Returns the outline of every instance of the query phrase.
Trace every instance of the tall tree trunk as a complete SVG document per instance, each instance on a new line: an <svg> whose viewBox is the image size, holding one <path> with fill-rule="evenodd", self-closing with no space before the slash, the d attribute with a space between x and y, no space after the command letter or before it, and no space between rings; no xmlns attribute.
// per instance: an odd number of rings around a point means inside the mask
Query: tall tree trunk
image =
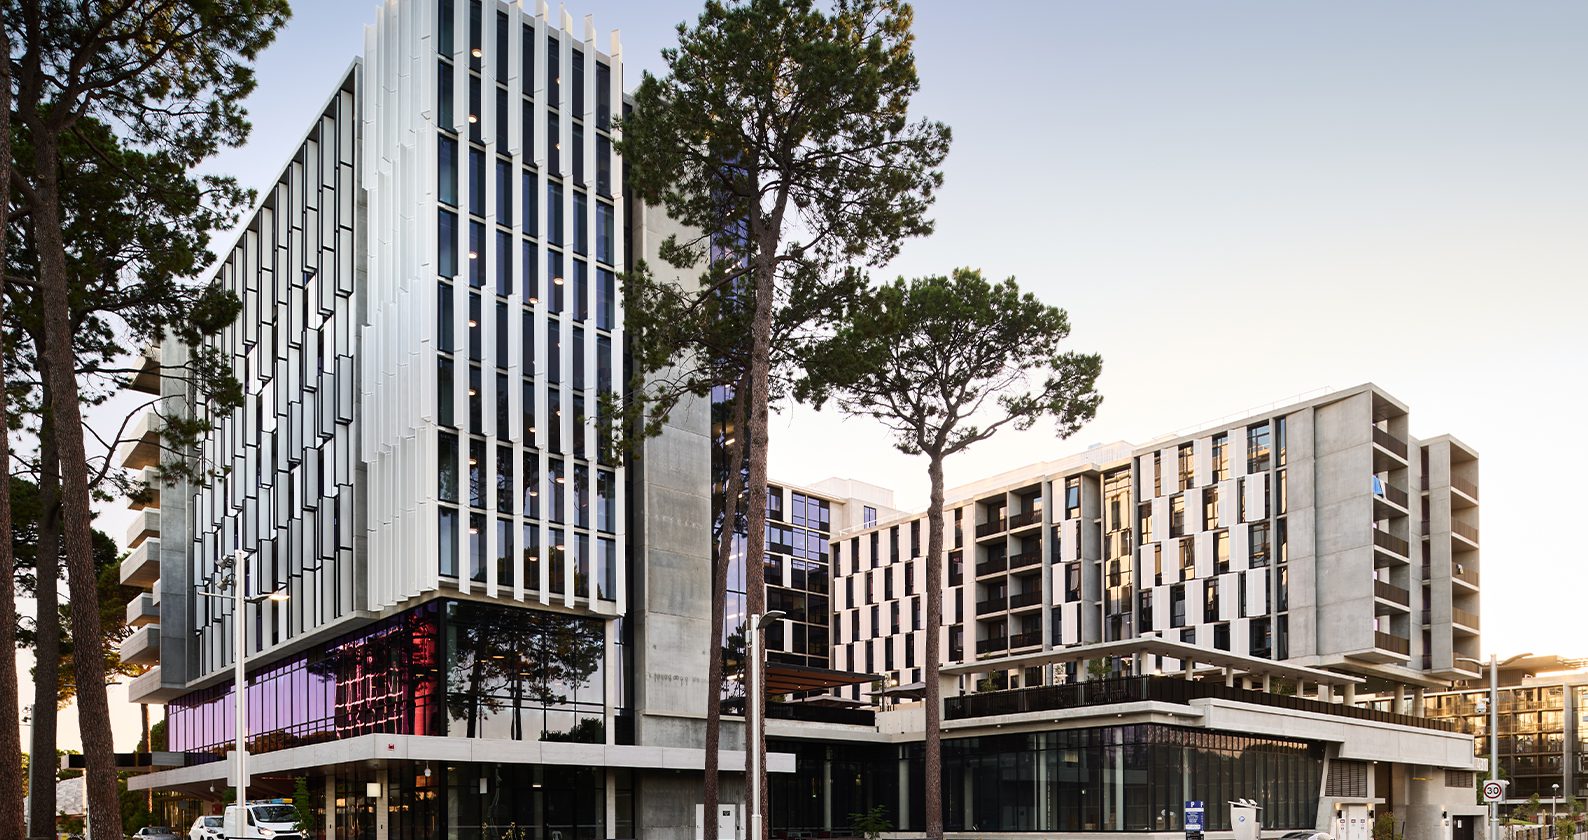
<svg viewBox="0 0 1588 840"><path fill-rule="evenodd" d="M939 672L941 660L942 594L945 583L943 576L944 534L944 491L943 456L939 453L929 453L930 498L928 512L928 541L925 559L926 598L924 769L924 791L923 800L927 840L943 840L943 823L941 801L941 689Z"/></svg>
<svg viewBox="0 0 1588 840"><path fill-rule="evenodd" d="M708 840L718 840L716 833L719 790L722 691L724 679L723 642L727 578L737 520L739 499L744 487L743 471L748 435L744 427L747 392L743 378L735 386L731 412L733 421L731 435L745 438L728 445L728 471L725 482L723 516L714 551L711 615L708 643L708 671L703 810Z"/></svg>
<svg viewBox="0 0 1588 840"><path fill-rule="evenodd" d="M25 830L22 798L14 793L22 789L18 672L15 658L17 617L15 590L15 561L12 542L12 507L10 489L10 442L3 362L0 362L0 791L7 792L0 795L0 835L22 837ZM4 266L9 215L12 154L11 135L11 80L9 63L0 61L0 132L0 266ZM0 308L4 300L4 276L0 273ZM10 38L5 36L6 55L10 56ZM0 345L0 361L5 357L4 347Z"/></svg>
<svg viewBox="0 0 1588 840"><path fill-rule="evenodd" d="M53 758L56 754L58 739L58 706L60 693L61 629L59 605L60 563L60 509L57 447L48 404L51 389L49 376L42 376L43 420L40 425L40 518L35 591L36 618L32 750L39 755L49 756L52 760L41 763L36 760L30 764L29 811L33 816L29 837L53 838L57 798L57 782ZM44 342L35 340L35 347L42 356Z"/></svg>
<svg viewBox="0 0 1588 840"><path fill-rule="evenodd" d="M85 786L91 823L89 840L120 840L122 835L117 788L114 747L106 687L106 666L99 617L96 568L92 550L90 497L72 339L68 276L61 223L58 146L49 131L35 131L37 177L32 214L39 255L39 270L47 357L40 360L54 381L51 403L62 479L62 522L67 561L73 637L84 641L74 647L74 658L81 740L87 769Z"/></svg>
<svg viewBox="0 0 1588 840"><path fill-rule="evenodd" d="M769 436L768 410L773 299L775 295L775 276L779 221L769 224L770 234L761 237L756 257L754 312L750 340L751 359L749 369L749 450L747 527L745 560L746 570L747 610L753 617L766 611L764 556L766 543ZM765 730L761 726L755 744L747 744L747 750L755 750L759 757L761 836L751 840L767 840L770 825L765 760ZM759 714L765 703L764 688L747 694L746 715ZM764 651L756 661L747 662L749 668L759 669L765 658ZM759 634L758 627L749 626L748 633Z"/></svg>

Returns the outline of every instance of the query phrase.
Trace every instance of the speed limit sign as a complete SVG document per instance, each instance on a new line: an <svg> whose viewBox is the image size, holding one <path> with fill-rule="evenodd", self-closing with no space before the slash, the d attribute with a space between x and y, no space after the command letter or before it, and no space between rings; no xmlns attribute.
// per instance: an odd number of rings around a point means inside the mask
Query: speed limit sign
<svg viewBox="0 0 1588 840"><path fill-rule="evenodd" d="M1491 803L1501 801L1504 797L1504 783L1499 780L1490 780L1484 783L1482 791L1485 802Z"/></svg>

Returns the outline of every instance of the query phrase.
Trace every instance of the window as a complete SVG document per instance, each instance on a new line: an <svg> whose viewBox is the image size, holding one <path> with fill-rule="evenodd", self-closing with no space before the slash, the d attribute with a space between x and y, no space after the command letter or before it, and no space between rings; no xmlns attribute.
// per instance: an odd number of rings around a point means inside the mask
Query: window
<svg viewBox="0 0 1588 840"><path fill-rule="evenodd" d="M1194 449L1192 444L1188 443L1179 445L1178 452L1178 487L1183 490L1190 489L1194 486Z"/></svg>
<svg viewBox="0 0 1588 840"><path fill-rule="evenodd" d="M596 124L598 129L605 131L610 129L611 109L611 70L608 64L598 61L596 65Z"/></svg>
<svg viewBox="0 0 1588 840"><path fill-rule="evenodd" d="M870 506L863 506L863 527L871 527L875 525L877 521L877 508Z"/></svg>
<svg viewBox="0 0 1588 840"><path fill-rule="evenodd" d="M1174 539L1185 535L1185 497L1183 493L1170 498L1170 511L1169 536Z"/></svg>
<svg viewBox="0 0 1588 840"><path fill-rule="evenodd" d="M437 153L438 163L437 186L439 202L454 207L458 204L458 148L456 139L444 135L439 137Z"/></svg>
<svg viewBox="0 0 1588 840"><path fill-rule="evenodd" d="M454 315L453 288L448 282L438 282L437 287L437 352L450 353L455 350L454 341Z"/></svg>
<svg viewBox="0 0 1588 840"><path fill-rule="evenodd" d="M1252 568L1260 568L1268 566L1270 554L1270 527L1267 521L1253 523L1249 526L1248 533L1249 554L1248 565Z"/></svg>
<svg viewBox="0 0 1588 840"><path fill-rule="evenodd" d="M1066 479L1065 497L1066 519L1079 517L1081 489L1079 476Z"/></svg>
<svg viewBox="0 0 1588 840"><path fill-rule="evenodd" d="M1220 594L1219 579L1211 578L1204 581L1204 621L1214 621L1219 618L1220 610Z"/></svg>
<svg viewBox="0 0 1588 840"><path fill-rule="evenodd" d="M1276 466L1287 466L1287 418L1282 416L1274 419L1274 426L1276 461Z"/></svg>
<svg viewBox="0 0 1588 840"><path fill-rule="evenodd" d="M1179 540L1178 545L1182 575L1186 579L1191 579L1196 577L1194 542L1192 538L1187 537Z"/></svg>
<svg viewBox="0 0 1588 840"><path fill-rule="evenodd" d="M612 205L604 202L597 202L596 209L596 260L609 264L614 264L615 242L615 224L614 209Z"/></svg>
<svg viewBox="0 0 1588 840"><path fill-rule="evenodd" d="M1230 635L1230 627L1228 623L1223 623L1213 626L1213 642L1216 649L1227 651L1231 650Z"/></svg>
<svg viewBox="0 0 1588 840"><path fill-rule="evenodd" d="M496 223L506 227L511 227L513 220L512 165L510 160L501 157L496 163L495 173L496 183Z"/></svg>
<svg viewBox="0 0 1588 840"><path fill-rule="evenodd" d="M445 210L439 210L437 232L438 272L440 276L450 278L458 275L458 256L457 252L458 234L458 218L455 213Z"/></svg>
<svg viewBox="0 0 1588 840"><path fill-rule="evenodd" d="M597 285L596 289L597 299L596 311L597 319L597 327L604 330L610 330L614 328L615 306L615 276L612 271L599 267L596 272L597 278Z"/></svg>
<svg viewBox="0 0 1588 840"><path fill-rule="evenodd" d="M546 215L547 223L546 239L550 244L560 246L564 244L564 232L563 189L561 183L548 181L547 190Z"/></svg>
<svg viewBox="0 0 1588 840"><path fill-rule="evenodd" d="M458 510L441 506L438 510L438 573L444 577L457 577L458 549Z"/></svg>
<svg viewBox="0 0 1588 840"><path fill-rule="evenodd" d="M458 465L458 439L455 434L441 433L438 437L439 473L438 478L438 499L443 502L457 503L458 499L459 478Z"/></svg>
<svg viewBox="0 0 1588 840"><path fill-rule="evenodd" d="M1248 473L1256 473L1266 471L1270 466L1270 427L1266 422L1248 428Z"/></svg>
<svg viewBox="0 0 1588 840"><path fill-rule="evenodd" d="M455 131L453 68L451 64L442 60L438 63L437 84L437 119L438 127L449 132Z"/></svg>
<svg viewBox="0 0 1588 840"><path fill-rule="evenodd" d="M1202 489L1202 498L1204 509L1203 529L1208 530L1219 528L1219 495L1217 486L1209 486Z"/></svg>
<svg viewBox="0 0 1588 840"><path fill-rule="evenodd" d="M1177 584L1170 587L1171 604L1170 609L1170 627L1179 628L1185 626L1185 589L1183 585Z"/></svg>
<svg viewBox="0 0 1588 840"><path fill-rule="evenodd" d="M437 0L437 20L438 24L437 39L437 48L438 54L450 57L454 49L455 13L453 0Z"/></svg>
<svg viewBox="0 0 1588 840"><path fill-rule="evenodd" d="M475 288L482 288L485 283L485 227L483 223L471 220L469 224L469 246L468 255L470 285Z"/></svg>
<svg viewBox="0 0 1588 840"><path fill-rule="evenodd" d="M1220 574L1227 573L1230 569L1230 543L1228 531L1218 531L1213 536L1213 540L1215 564L1215 573Z"/></svg>
<svg viewBox="0 0 1588 840"><path fill-rule="evenodd" d="M1229 476L1228 433L1222 433L1212 437L1212 460L1213 472L1212 481L1217 482L1227 480Z"/></svg>

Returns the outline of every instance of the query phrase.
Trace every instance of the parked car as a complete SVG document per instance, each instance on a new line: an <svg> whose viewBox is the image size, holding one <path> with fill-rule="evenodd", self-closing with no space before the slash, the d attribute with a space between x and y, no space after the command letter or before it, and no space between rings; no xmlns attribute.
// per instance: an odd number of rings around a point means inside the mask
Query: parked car
<svg viewBox="0 0 1588 840"><path fill-rule="evenodd" d="M178 836L172 828L165 826L146 826L139 829L131 835L132 840L178 840Z"/></svg>
<svg viewBox="0 0 1588 840"><path fill-rule="evenodd" d="M290 805L275 803L251 803L247 808L247 819L241 833L243 838L266 840L305 840L298 826L296 810ZM223 823L235 821L241 816L239 806L227 806Z"/></svg>
<svg viewBox="0 0 1588 840"><path fill-rule="evenodd" d="M1280 840L1333 840L1332 836L1326 833L1311 831L1293 831L1285 834L1281 835Z"/></svg>
<svg viewBox="0 0 1588 840"><path fill-rule="evenodd" d="M223 818L219 816L200 816L193 824L189 833L189 840L215 840L222 837Z"/></svg>

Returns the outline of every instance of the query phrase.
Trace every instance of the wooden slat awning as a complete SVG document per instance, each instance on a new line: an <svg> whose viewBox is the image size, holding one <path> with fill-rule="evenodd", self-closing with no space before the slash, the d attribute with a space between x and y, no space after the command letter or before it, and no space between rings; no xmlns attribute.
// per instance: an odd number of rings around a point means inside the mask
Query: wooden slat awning
<svg viewBox="0 0 1588 840"><path fill-rule="evenodd" d="M768 662L765 667L766 681L766 694L773 695L801 693L848 685L869 683L880 679L879 675L861 673L805 666Z"/></svg>

